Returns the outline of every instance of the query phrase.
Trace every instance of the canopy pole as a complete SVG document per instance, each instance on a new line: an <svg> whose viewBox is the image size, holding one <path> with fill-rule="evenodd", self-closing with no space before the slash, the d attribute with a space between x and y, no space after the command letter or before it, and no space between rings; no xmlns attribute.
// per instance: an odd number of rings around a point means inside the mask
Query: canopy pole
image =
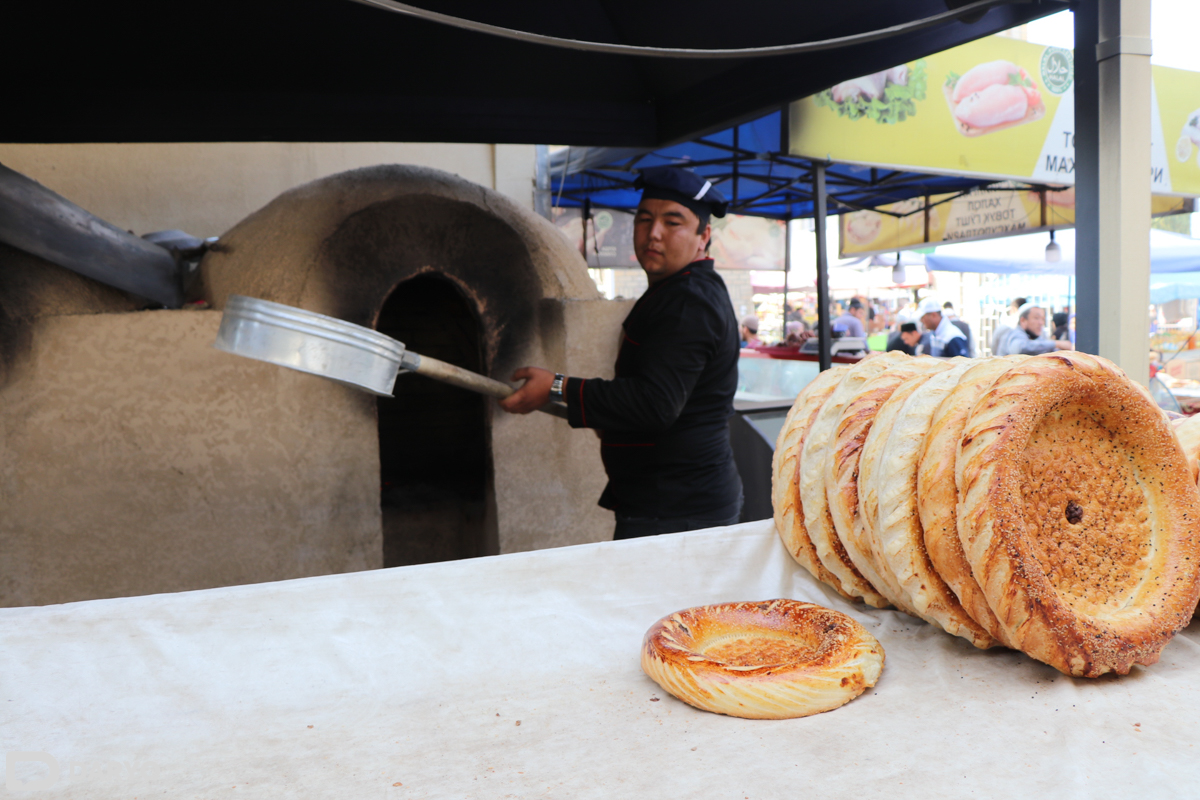
<svg viewBox="0 0 1200 800"><path fill-rule="evenodd" d="M1150 132L1150 0L1099 0L1076 8L1076 96L1077 198L1082 199L1094 186L1094 205L1087 203L1083 242L1077 232L1077 265L1078 287L1077 344L1080 349L1106 357L1123 369L1132 379L1145 385L1149 379L1148 347L1149 327L1148 319L1150 264L1149 246L1151 141ZM1080 72L1094 73L1094 104L1080 108L1080 90L1086 87ZM1078 134L1090 128L1095 131L1094 150L1081 152ZM1080 166L1094 172L1094 181L1081 182ZM1084 9L1094 5L1094 19ZM1081 166L1080 156L1088 157Z"/></svg>
<svg viewBox="0 0 1200 800"><path fill-rule="evenodd" d="M789 217L784 220L785 224L785 247L784 270L783 296L782 319L782 337L785 344L787 339L787 327L789 279L791 256L791 219L789 212Z"/></svg>
<svg viewBox="0 0 1200 800"><path fill-rule="evenodd" d="M1076 283L1075 287L1076 347L1082 352L1099 353L1100 322L1099 260L1099 154L1098 65L1093 56L1098 40L1098 10L1096 2L1079 3L1074 10L1074 34L1076 58L1074 65L1074 128L1076 191Z"/></svg>
<svg viewBox="0 0 1200 800"><path fill-rule="evenodd" d="M736 209L738 205L739 195L739 135L740 125L735 125L733 129L732 181L732 201L731 205Z"/></svg>
<svg viewBox="0 0 1200 800"><path fill-rule="evenodd" d="M819 371L828 370L831 366L831 346L832 340L829 315L830 311L830 295L828 281L828 273L826 231L827 205L826 176L826 165L818 162L814 167L814 192L815 210L814 221L816 237L816 279L818 314Z"/></svg>

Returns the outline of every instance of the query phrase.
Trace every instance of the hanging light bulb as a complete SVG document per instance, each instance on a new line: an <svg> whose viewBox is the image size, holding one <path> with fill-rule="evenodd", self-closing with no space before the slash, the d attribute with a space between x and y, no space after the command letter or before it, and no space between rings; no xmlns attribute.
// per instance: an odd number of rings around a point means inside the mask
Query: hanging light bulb
<svg viewBox="0 0 1200 800"><path fill-rule="evenodd" d="M1062 250L1060 245L1055 242L1055 233L1052 229L1050 232L1050 242L1045 249L1045 261L1052 263L1056 263L1062 261Z"/></svg>
<svg viewBox="0 0 1200 800"><path fill-rule="evenodd" d="M892 282L896 285L903 285L906 280L906 272L905 268L901 263L901 256L900 252L897 252L896 262L892 269Z"/></svg>

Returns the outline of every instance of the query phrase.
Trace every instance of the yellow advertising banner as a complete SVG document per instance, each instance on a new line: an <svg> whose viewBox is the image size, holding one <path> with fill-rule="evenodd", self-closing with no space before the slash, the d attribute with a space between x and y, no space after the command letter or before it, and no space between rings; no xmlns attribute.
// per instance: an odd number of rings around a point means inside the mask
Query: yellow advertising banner
<svg viewBox="0 0 1200 800"><path fill-rule="evenodd" d="M1056 191L1042 192L1025 188L989 188L965 194L932 195L926 207L924 198L916 198L880 207L876 210L862 210L840 215L839 253L841 257L876 254L952 242L986 239L1070 227L1075 224L1074 187ZM1153 196L1151 213L1155 216L1192 212L1194 202L1189 198Z"/></svg>
<svg viewBox="0 0 1200 800"><path fill-rule="evenodd" d="M994 36L840 84L790 105L790 153L806 157L923 172L968 175L1055 185L1074 184L1074 76L1072 51ZM1200 196L1200 73L1155 66L1152 74L1152 190L1157 194Z"/></svg>

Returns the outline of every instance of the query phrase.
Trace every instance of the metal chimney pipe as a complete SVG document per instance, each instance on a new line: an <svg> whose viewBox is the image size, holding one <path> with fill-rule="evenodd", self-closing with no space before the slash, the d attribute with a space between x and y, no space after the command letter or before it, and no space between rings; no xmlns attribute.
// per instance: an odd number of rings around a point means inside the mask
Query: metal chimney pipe
<svg viewBox="0 0 1200 800"><path fill-rule="evenodd" d="M0 241L93 279L173 308L181 306L183 295L179 264L167 249L131 234L91 214L33 180L0 164Z"/></svg>

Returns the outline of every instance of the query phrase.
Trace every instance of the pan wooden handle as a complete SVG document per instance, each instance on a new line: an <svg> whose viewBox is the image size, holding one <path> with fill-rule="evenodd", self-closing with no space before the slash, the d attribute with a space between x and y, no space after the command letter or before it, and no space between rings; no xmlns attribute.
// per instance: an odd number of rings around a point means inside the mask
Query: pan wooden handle
<svg viewBox="0 0 1200 800"><path fill-rule="evenodd" d="M515 390L507 384L433 358L421 355L412 370L429 378L500 399L510 396ZM566 419L567 415L566 408L558 403L548 403L538 410ZM406 353L410 358L417 354Z"/></svg>

